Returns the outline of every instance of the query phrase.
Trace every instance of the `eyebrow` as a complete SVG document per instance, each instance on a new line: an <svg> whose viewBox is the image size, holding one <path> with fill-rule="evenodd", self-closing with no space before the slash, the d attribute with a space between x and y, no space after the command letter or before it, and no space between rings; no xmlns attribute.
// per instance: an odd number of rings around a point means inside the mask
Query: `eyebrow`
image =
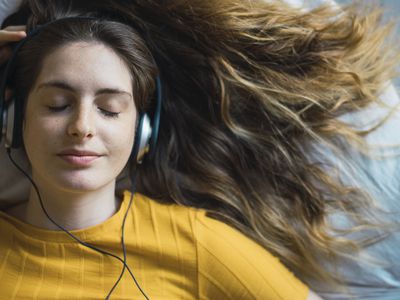
<svg viewBox="0 0 400 300"><path fill-rule="evenodd" d="M57 80L53 80L51 81L45 82L40 84L37 88L37 90L47 87L53 87L70 91L75 93L78 91L75 88L66 82ZM117 88L104 88L100 89L95 92L95 96L101 95L104 94L112 94L119 95L124 94L129 96L132 97L131 93L128 92Z"/></svg>

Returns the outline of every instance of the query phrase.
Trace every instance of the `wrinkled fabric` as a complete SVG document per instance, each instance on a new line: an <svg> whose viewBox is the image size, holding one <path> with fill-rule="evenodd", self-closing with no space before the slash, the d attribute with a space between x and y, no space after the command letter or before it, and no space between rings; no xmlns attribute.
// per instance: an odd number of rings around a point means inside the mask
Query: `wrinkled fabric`
<svg viewBox="0 0 400 300"><path fill-rule="evenodd" d="M340 147L345 150L344 155L337 155L322 145L314 145L314 151L310 155L310 161L322 161L338 169L338 179L348 186L357 187L369 193L383 211L379 216L385 220L393 222L400 221L400 112L396 107L400 105L400 100L392 84L381 97L386 106L375 104L359 112L345 115L340 118L358 129L367 129L377 124L385 115L394 110L389 120L376 130L367 135L365 139L371 148L368 155L364 155L344 142ZM400 299L400 227L392 231L386 238L362 250L358 257L362 259L360 263L351 259L344 259L336 266L325 263L325 267L329 270L337 270L349 287L349 293L356 299L392 300ZM307 283L325 299L349 299L349 294L336 292L322 282L315 281ZM344 229L352 227L351 220L341 213L336 213L329 218L334 227ZM351 237L357 239L366 235L355 234ZM373 235L386 232L373 231L368 233ZM366 262L371 259L371 263Z"/></svg>

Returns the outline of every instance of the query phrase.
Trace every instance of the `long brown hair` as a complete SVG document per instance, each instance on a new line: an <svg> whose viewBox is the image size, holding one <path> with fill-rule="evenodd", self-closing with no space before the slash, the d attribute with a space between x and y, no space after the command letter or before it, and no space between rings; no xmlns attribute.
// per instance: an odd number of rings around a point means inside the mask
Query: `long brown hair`
<svg viewBox="0 0 400 300"><path fill-rule="evenodd" d="M351 112L376 102L387 81L394 76L394 68L399 58L393 43L388 42L391 26L381 24L379 8L371 7L360 11L361 6L349 6L341 10L328 6L323 6L307 12L292 8L280 1L206 0L175 0L167 1L146 0L126 1L94 1L94 6L83 7L76 1L64 1L84 13L95 10L98 14L116 18L139 29L157 63L163 82L165 96L162 109L159 139L155 156L138 167L138 190L156 200L207 209L210 215L233 226L262 245L303 278L335 279L334 275L323 268L321 262L346 256L380 236L351 241L346 234L381 226L368 193L342 183L333 173L336 168L308 156L318 142L339 153L343 150L336 142L358 143L360 149L364 133L356 130L338 118L345 113ZM355 223L351 229L342 231L331 226L328 217L335 212L343 213ZM49 12L49 7L58 1L30 1L43 4Z"/></svg>

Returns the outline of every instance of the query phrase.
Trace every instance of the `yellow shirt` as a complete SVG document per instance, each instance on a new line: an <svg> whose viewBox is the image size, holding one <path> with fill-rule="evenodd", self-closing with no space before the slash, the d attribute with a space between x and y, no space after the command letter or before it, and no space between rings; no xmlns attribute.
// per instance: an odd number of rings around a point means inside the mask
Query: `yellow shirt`
<svg viewBox="0 0 400 300"><path fill-rule="evenodd" d="M207 217L204 210L185 207L174 204L161 204L139 194L135 194L134 201L128 215L125 227L125 242L127 250L127 262L140 285L150 299L163 299L167 300L184 299L286 299L290 300L305 299L309 289L291 274L278 260L256 243L231 227L219 221ZM32 226L0 211L0 299L104 299L120 274L122 266L120 262L77 243L63 231L51 231ZM118 212L106 221L98 225L85 229L70 231L80 239L119 256L123 257L120 240L122 220L129 203L130 193L125 191L124 199ZM110 299L144 299L126 270L124 276Z"/></svg>

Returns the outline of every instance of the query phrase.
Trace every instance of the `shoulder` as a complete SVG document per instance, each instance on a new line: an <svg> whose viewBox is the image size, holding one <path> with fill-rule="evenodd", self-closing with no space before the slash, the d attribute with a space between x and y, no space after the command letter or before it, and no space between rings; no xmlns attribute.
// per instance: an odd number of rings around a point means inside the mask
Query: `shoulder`
<svg viewBox="0 0 400 300"><path fill-rule="evenodd" d="M198 211L196 215L195 226L199 264L199 279L200 293L216 293L220 298L241 299L306 299L309 289L301 282L275 257L264 248L248 237L232 227L220 221L208 217L204 211Z"/></svg>
<svg viewBox="0 0 400 300"><path fill-rule="evenodd" d="M162 203L148 197L142 194L136 193L134 196L134 206L133 213L139 218L153 219L153 222L160 223L164 223L177 222L177 226L184 227L188 226L192 227L193 221L194 223L196 213L201 210L191 207L184 206L173 203ZM125 199L129 198L131 194L127 191L124 191L124 197Z"/></svg>
<svg viewBox="0 0 400 300"><path fill-rule="evenodd" d="M161 203L137 192L134 196L133 204L130 211L133 222L133 227L138 237L146 236L146 239L142 239L143 245L147 245L150 249L154 242L166 251L173 252L177 249L181 249L185 253L193 255L193 260L195 255L195 235L193 225L197 209L191 207L187 207L172 203ZM124 203L131 194L128 192L124 192Z"/></svg>
<svg viewBox="0 0 400 300"><path fill-rule="evenodd" d="M142 233L146 235L146 240L150 242L153 236L163 248L172 248L176 247L189 254L191 263L198 273L198 289L200 299L283 299L294 300L307 298L308 288L301 282L275 257L264 248L236 229L220 221L208 217L205 210L173 204L166 204L160 203L140 194L135 194L135 203L132 211L135 228L139 228Z"/></svg>

